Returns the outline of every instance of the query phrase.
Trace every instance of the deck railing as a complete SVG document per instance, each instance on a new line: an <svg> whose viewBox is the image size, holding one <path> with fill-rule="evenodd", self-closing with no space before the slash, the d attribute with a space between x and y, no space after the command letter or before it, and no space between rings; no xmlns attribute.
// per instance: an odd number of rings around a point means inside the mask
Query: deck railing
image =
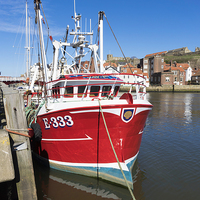
<svg viewBox="0 0 200 200"><path fill-rule="evenodd" d="M110 97L110 99L117 96L117 94L119 90L115 91L114 90L115 87L121 85L121 87L125 88L129 93L134 93L133 95L134 99L140 99L145 100L146 98L146 80L143 76L135 74L131 74L127 73L119 74L118 73L114 74L110 74L77 74L67 75L62 77L58 80L53 81L46 83L49 84L48 91L47 89L48 98L62 98L60 97L67 98L79 98L92 97L90 98L97 97L102 98L106 97ZM88 92L88 88L93 86L101 86L106 88L106 86L111 86L114 85L114 87L111 87L110 90L104 91L100 90L100 88L96 91ZM60 81L67 82L68 86L59 87L61 86L56 86ZM88 80L86 83L82 84L75 83L76 80ZM73 92L66 94L65 91L72 90L73 88ZM95 80L99 80L98 83L91 83ZM80 87L85 87L81 90L83 91L78 91ZM77 87L74 91L73 87ZM69 85L71 81L72 85ZM101 95L104 94L103 96Z"/></svg>

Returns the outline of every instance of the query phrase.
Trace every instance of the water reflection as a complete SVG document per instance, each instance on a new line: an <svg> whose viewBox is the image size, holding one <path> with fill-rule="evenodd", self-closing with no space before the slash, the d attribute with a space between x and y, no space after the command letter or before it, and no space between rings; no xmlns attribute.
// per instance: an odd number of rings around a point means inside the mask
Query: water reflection
<svg viewBox="0 0 200 200"><path fill-rule="evenodd" d="M185 104L185 112L184 113L186 122L185 120L186 123L191 123L192 121L192 111L191 113L192 105L191 107L193 98L192 94L187 94L189 95L185 96L183 100Z"/></svg>
<svg viewBox="0 0 200 200"><path fill-rule="evenodd" d="M142 180L142 191L145 193L138 199L152 199L173 200L182 199L186 200L189 199L199 199L199 193L200 177L199 173L200 163L200 131L199 133L200 126L199 122L200 120L200 93L151 93L147 96L149 100L154 106L148 118L144 133L138 158L140 165L141 172L145 172L146 179Z"/></svg>
<svg viewBox="0 0 200 200"><path fill-rule="evenodd" d="M133 182L134 194L137 200L156 200L199 199L199 194L200 176L199 172L200 166L200 118L200 93L150 93L146 96L153 105L153 109L148 117L144 131L139 154L133 169ZM90 200L113 199L132 200L128 189L100 180L73 174L60 172L55 170L49 169L38 163L35 167L38 200L46 199L57 200L85 199Z"/></svg>
<svg viewBox="0 0 200 200"><path fill-rule="evenodd" d="M98 199L96 200L105 199L114 199L114 200L118 199L127 200L131 199L128 189L118 185L114 185L110 183L104 181L89 177L74 174L65 172L58 171L53 169L50 169L42 165L36 161L34 161L34 166L38 196L39 200L45 199L58 200L56 199L63 200L85 199L89 200Z"/></svg>
<svg viewBox="0 0 200 200"><path fill-rule="evenodd" d="M153 110L154 111L149 114L154 118L161 119L161 122L165 118L172 118L176 120L180 119L185 123L192 123L192 107L194 98L194 94L192 93L175 93L177 94L171 93L152 93L147 96L147 97L150 102L154 105Z"/></svg>

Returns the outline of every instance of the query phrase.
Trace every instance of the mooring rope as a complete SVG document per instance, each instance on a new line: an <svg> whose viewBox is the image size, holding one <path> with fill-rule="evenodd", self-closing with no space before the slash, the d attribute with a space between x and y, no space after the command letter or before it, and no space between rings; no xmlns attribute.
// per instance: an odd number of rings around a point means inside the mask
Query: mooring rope
<svg viewBox="0 0 200 200"><path fill-rule="evenodd" d="M127 186L131 195L133 199L134 200L136 200L136 198L135 198L133 193L129 185L124 173L118 158L112 142L107 126L104 116L100 101L101 100L97 100L99 101L99 105L103 120L106 130L111 146L116 159L119 167L123 176Z"/></svg>
<svg viewBox="0 0 200 200"><path fill-rule="evenodd" d="M133 72L130 66L124 53L115 35L113 29L112 29L110 24L104 12L104 15L108 24L115 39L120 49L127 64L130 69L130 70L133 75Z"/></svg>
<svg viewBox="0 0 200 200"><path fill-rule="evenodd" d="M43 100L35 111L33 108L32 111L34 111L34 115L32 116L28 125L29 128L34 120L35 120L35 124L37 121L37 115L42 106L45 104L45 100ZM30 108L27 108L27 112L31 112L28 110ZM29 116L27 114L26 112L26 116ZM28 117L27 120L28 122ZM31 108L30 109L31 111Z"/></svg>
<svg viewBox="0 0 200 200"><path fill-rule="evenodd" d="M29 137L30 138L32 136L28 135L18 132L11 130L6 127L5 126L5 130L8 132L22 136ZM29 129L25 130L28 131L28 130Z"/></svg>

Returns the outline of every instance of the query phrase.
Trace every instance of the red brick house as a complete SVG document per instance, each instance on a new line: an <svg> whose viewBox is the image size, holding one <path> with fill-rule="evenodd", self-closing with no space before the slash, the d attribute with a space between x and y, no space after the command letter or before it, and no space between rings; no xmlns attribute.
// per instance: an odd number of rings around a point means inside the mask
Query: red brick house
<svg viewBox="0 0 200 200"><path fill-rule="evenodd" d="M175 64L172 65L168 64L165 63L162 71L153 74L151 80L151 84L156 85L185 85L185 81L186 71L181 67L179 67Z"/></svg>
<svg viewBox="0 0 200 200"><path fill-rule="evenodd" d="M191 81L192 84L196 84L199 85L200 83L200 70L197 70L199 71L195 71L197 72L192 76Z"/></svg>

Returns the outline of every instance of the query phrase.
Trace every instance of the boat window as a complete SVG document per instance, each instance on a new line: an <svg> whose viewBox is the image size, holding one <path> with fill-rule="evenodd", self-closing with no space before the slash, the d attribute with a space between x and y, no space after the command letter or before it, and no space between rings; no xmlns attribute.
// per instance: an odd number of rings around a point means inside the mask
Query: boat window
<svg viewBox="0 0 200 200"><path fill-rule="evenodd" d="M114 94L113 94L115 98L117 95L119 90L119 86L115 86L114 90Z"/></svg>
<svg viewBox="0 0 200 200"><path fill-rule="evenodd" d="M59 86L51 88L53 89L53 93L52 91L53 95L53 98L60 98L60 90Z"/></svg>
<svg viewBox="0 0 200 200"><path fill-rule="evenodd" d="M58 85L57 90L57 98L60 98L60 89Z"/></svg>
<svg viewBox="0 0 200 200"><path fill-rule="evenodd" d="M102 95L100 96L104 97L108 95L109 95L111 88L111 86L103 86L102 91Z"/></svg>
<svg viewBox="0 0 200 200"><path fill-rule="evenodd" d="M99 94L100 86L91 86L90 91L90 97L95 96L99 96Z"/></svg>
<svg viewBox="0 0 200 200"><path fill-rule="evenodd" d="M73 87L68 86L65 88L64 97L68 98L72 98L73 96Z"/></svg>
<svg viewBox="0 0 200 200"><path fill-rule="evenodd" d="M52 95L54 99L55 97L55 90L53 86L52 88Z"/></svg>
<svg viewBox="0 0 200 200"><path fill-rule="evenodd" d="M83 95L84 91L85 93L84 96L84 98L87 94L87 90L86 88L86 93L85 90L86 86L78 86L78 96L80 99Z"/></svg>

